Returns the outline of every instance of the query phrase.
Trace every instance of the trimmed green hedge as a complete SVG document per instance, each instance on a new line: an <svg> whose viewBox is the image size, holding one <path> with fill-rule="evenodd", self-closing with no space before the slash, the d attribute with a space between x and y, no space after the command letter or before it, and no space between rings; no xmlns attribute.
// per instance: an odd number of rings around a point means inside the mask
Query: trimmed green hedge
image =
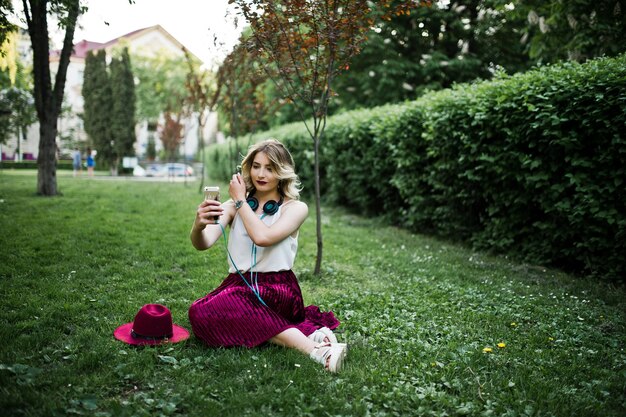
<svg viewBox="0 0 626 417"><path fill-rule="evenodd" d="M18 162L7 160L2 161L2 169L31 169L38 170L37 160L31 160ZM71 160L57 160L57 170L72 170L73 168Z"/></svg>
<svg viewBox="0 0 626 417"><path fill-rule="evenodd" d="M597 59L584 64L569 63L539 68L524 74L497 77L492 81L458 85L451 89L430 93L413 102L345 113L330 118L322 143L322 188L325 198L366 214L379 214L402 227L471 243L474 247L514 255L530 262L555 265L567 270L599 276L612 281L622 281L626 276L626 72L626 55L611 59ZM301 122L255 135L251 141L274 137L284 142L292 151L306 190L313 190L313 161L312 142ZM231 172L224 158L225 145L210 148L208 160L211 174L222 179Z"/></svg>

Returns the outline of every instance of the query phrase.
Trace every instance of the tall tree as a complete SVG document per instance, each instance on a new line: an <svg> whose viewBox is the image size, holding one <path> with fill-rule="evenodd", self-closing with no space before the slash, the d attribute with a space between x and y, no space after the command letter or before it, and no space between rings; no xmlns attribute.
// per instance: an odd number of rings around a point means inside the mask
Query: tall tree
<svg viewBox="0 0 626 417"><path fill-rule="evenodd" d="M112 98L110 131L117 157L130 156L134 156L134 144L136 140L135 129L135 92L134 79L128 49L124 47L119 57L115 57L111 60L110 67L110 81Z"/></svg>
<svg viewBox="0 0 626 417"><path fill-rule="evenodd" d="M333 94L332 85L335 78L347 65L348 60L357 53L367 31L373 22L368 1L328 0L309 1L297 0L268 1L264 0L228 0L236 5L251 27L252 36L249 48L256 50L265 57L265 69L284 97L296 104L300 116L313 141L317 232L317 252L315 273L320 274L323 249L321 226L320 182L319 173L319 150L325 127L329 100ZM381 0L382 9L389 7L391 1ZM402 4L398 11L403 13L406 5Z"/></svg>
<svg viewBox="0 0 626 417"><path fill-rule="evenodd" d="M551 0L518 0L517 7L520 12L528 21L527 36L529 40L529 51L530 57L545 63L555 62L561 60L570 60L581 61L602 55L613 56L626 51L626 44L623 40L626 36L626 3L620 0L581 0L573 1Z"/></svg>
<svg viewBox="0 0 626 417"><path fill-rule="evenodd" d="M117 171L118 153L112 135L112 119L113 99L110 78L107 72L106 53L103 48L95 52L89 53L86 60L82 92L84 99L84 111L83 115L85 131L98 152L97 157L109 167L114 176Z"/></svg>
<svg viewBox="0 0 626 417"><path fill-rule="evenodd" d="M94 97L97 93L99 78L98 73L100 70L100 64L95 52L88 52L85 58L85 65L83 73L83 80L81 92L83 99L83 111L82 116L84 129L88 136L92 146L93 146L93 141L92 134L96 129L94 125L97 114L97 108L94 104Z"/></svg>
<svg viewBox="0 0 626 417"><path fill-rule="evenodd" d="M137 108L137 119L156 123L163 112L168 111L175 113L181 113L185 105L187 72L185 58L174 57L163 54L157 56L149 57L137 55L133 55L132 70L139 82L136 86Z"/></svg>
<svg viewBox="0 0 626 417"><path fill-rule="evenodd" d="M22 0L24 12L33 51L34 93L35 105L40 126L40 138L39 143L37 193L44 196L52 196L57 195L56 164L56 150L57 120L61 110L68 65L72 51L74 33L78 16L85 10L80 5L80 0ZM49 59L50 53L49 46L48 15L49 11L57 16L60 26L66 29L57 69L53 87Z"/></svg>
<svg viewBox="0 0 626 417"><path fill-rule="evenodd" d="M37 118L34 109L34 100L30 91L15 87L11 87L7 89L0 90L0 120L3 124L0 127L0 143L4 142L10 133L14 134L17 140L17 152L21 161L21 142L26 139L26 134L29 126L36 122Z"/></svg>
<svg viewBox="0 0 626 417"><path fill-rule="evenodd" d="M425 92L449 87L453 84L491 77L496 68L512 73L528 69L532 64L521 40L527 20L516 11L515 3L508 0L471 0L462 2L433 2L432 7L412 6L407 13L392 16L387 20L378 20L370 32L360 54L351 60L349 71L339 79L336 86L338 97L334 102L333 111L376 106L389 103L415 99Z"/></svg>

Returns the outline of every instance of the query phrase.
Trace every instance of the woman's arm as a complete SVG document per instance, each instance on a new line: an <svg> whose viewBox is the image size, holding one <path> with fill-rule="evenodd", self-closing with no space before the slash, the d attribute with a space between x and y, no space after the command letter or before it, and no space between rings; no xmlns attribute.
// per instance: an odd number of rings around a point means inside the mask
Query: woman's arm
<svg viewBox="0 0 626 417"><path fill-rule="evenodd" d="M198 207L195 219L191 230L190 237L193 246L198 250L205 250L211 247L222 235L222 227L229 225L234 217L235 211L234 203L230 199L222 204L218 201L211 200L203 201ZM219 224L216 224L214 217L219 215Z"/></svg>
<svg viewBox="0 0 626 417"><path fill-rule="evenodd" d="M254 212L248 204L244 204L238 211L248 234L253 242L260 247L265 247L273 245L283 240L297 231L308 216L308 206L304 203L300 201L294 201L282 209L281 215L280 219L270 226L266 225Z"/></svg>

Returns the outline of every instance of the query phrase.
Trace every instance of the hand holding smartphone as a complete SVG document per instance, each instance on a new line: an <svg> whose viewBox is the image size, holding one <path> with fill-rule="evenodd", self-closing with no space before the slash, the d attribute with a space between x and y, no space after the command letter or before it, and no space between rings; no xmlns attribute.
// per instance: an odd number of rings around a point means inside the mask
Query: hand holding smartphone
<svg viewBox="0 0 626 417"><path fill-rule="evenodd" d="M204 197L205 201L213 200L219 202L220 200L220 191L218 186L205 186L204 189ZM212 216L213 221L214 220L218 220L219 216Z"/></svg>

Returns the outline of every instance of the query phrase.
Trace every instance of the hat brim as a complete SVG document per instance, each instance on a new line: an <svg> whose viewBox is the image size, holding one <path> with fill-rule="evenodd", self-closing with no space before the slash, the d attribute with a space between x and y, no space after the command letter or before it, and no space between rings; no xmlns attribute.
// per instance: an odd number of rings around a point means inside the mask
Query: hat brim
<svg viewBox="0 0 626 417"><path fill-rule="evenodd" d="M174 324L173 327L173 336L170 338L159 340L154 340L142 339L133 337L131 332L133 327L133 321L117 327L114 332L114 338L131 345L158 345L168 343L176 343L185 340L189 337L189 331L182 327Z"/></svg>

